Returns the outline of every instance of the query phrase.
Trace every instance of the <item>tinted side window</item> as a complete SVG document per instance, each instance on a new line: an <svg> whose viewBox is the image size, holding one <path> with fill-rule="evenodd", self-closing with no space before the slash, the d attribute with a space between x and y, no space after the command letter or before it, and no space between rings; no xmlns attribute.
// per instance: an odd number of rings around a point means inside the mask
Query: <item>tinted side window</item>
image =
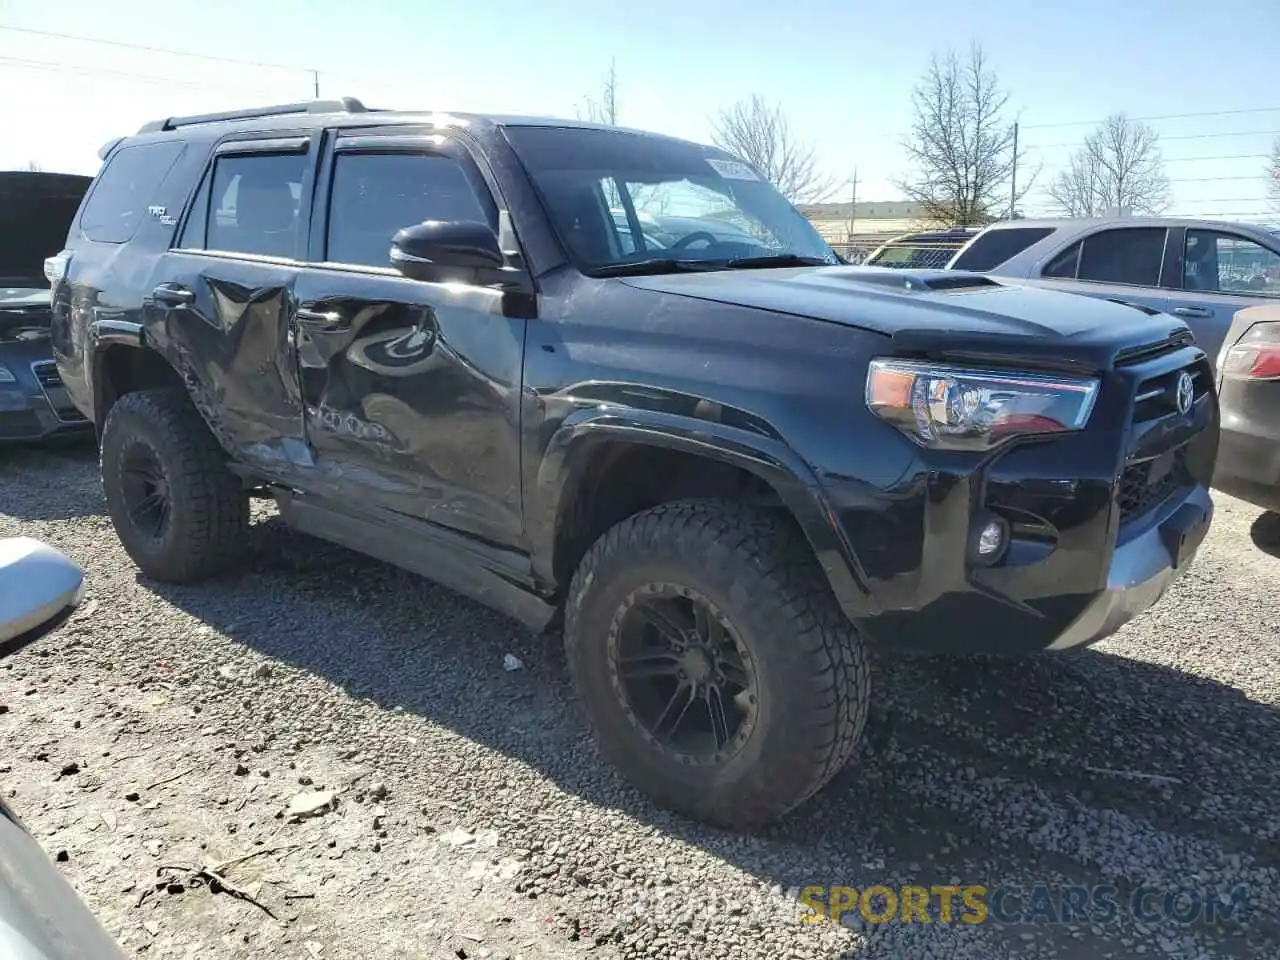
<svg viewBox="0 0 1280 960"><path fill-rule="evenodd" d="M297 250L300 198L306 159L306 154L255 154L223 156L215 161L207 229L207 247L212 250L280 257L295 257Z"/></svg>
<svg viewBox="0 0 1280 960"><path fill-rule="evenodd" d="M1244 296L1280 297L1280 254L1244 237L1225 233L1190 229L1186 233L1183 285L1186 290L1218 292Z"/></svg>
<svg viewBox="0 0 1280 960"><path fill-rule="evenodd" d="M328 227L327 261L389 268L389 253L392 237L401 229L429 220L469 220L496 224L496 210L488 193L456 158L432 154L337 154L335 162Z"/></svg>
<svg viewBox="0 0 1280 960"><path fill-rule="evenodd" d="M1065 249L1052 259L1043 269L1041 273L1043 277L1063 279L1075 279L1082 244L1078 241Z"/></svg>
<svg viewBox="0 0 1280 960"><path fill-rule="evenodd" d="M89 240L108 243L124 243L131 239L144 216L155 190L163 181L184 149L182 142L169 141L125 146L113 153L99 176L81 216L80 229Z"/></svg>
<svg viewBox="0 0 1280 960"><path fill-rule="evenodd" d="M1100 232L1084 239L1077 279L1091 281L1146 286L1158 286L1165 249L1167 231L1163 228L1119 228Z"/></svg>
<svg viewBox="0 0 1280 960"><path fill-rule="evenodd" d="M975 271L984 271L994 269L1053 232L1052 228L1037 228L1028 227L991 230L977 236L955 261L952 269Z"/></svg>

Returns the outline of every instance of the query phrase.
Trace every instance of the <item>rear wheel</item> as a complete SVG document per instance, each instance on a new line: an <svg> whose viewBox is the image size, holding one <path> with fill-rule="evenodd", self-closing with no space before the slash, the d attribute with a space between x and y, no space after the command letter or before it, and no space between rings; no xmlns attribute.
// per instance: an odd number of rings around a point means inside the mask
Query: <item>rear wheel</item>
<svg viewBox="0 0 1280 960"><path fill-rule="evenodd" d="M240 480L227 469L225 454L186 395L179 390L163 389L128 393L112 405L101 434L101 471L109 514L125 550L144 575L159 581L192 582L210 577L232 566L243 555L248 525L248 497Z"/></svg>
<svg viewBox="0 0 1280 960"><path fill-rule="evenodd" d="M588 553L574 577L567 602L565 640L571 673L604 757L658 804L720 827L749 828L776 819L807 800L847 762L861 737L869 702L869 669L863 640L843 615L803 538L785 518L735 503L691 501L659 506L628 519L605 534Z"/></svg>

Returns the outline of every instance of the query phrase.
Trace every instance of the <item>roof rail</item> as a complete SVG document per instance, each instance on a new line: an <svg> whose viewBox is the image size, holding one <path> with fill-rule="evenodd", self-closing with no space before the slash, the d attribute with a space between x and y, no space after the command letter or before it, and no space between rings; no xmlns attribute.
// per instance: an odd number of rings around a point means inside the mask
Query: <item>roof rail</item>
<svg viewBox="0 0 1280 960"><path fill-rule="evenodd" d="M146 123L140 128L139 133L147 133L173 130L181 127L199 124L244 120L298 114L353 113L369 112L369 108L356 98L344 97L331 100L313 100L225 112L167 118Z"/></svg>

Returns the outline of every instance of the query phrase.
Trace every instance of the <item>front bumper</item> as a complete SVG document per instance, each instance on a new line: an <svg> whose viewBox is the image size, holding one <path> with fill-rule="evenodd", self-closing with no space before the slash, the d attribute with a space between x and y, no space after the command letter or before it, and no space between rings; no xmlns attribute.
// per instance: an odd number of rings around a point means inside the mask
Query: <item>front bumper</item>
<svg viewBox="0 0 1280 960"><path fill-rule="evenodd" d="M5 366L17 378L15 383L0 383L0 442L37 441L63 435L92 432L92 424L72 406L50 360L19 364L8 358L0 357Z"/></svg>
<svg viewBox="0 0 1280 960"><path fill-rule="evenodd" d="M1040 443L1028 443L970 461L923 452L900 479L880 492L829 474L821 478L833 514L848 540L856 577L866 598L856 607L836 591L850 619L874 641L889 649L926 653L1019 655L1084 646L1102 639L1157 602L1192 560L1213 518L1209 491L1219 439L1219 412L1208 365L1201 350L1188 348L1116 371L1104 386L1089 430ZM1184 369L1195 371L1195 399L1186 413L1153 408L1152 383L1164 383ZM976 523L994 514L1006 520L1008 549L992 564L970 554Z"/></svg>
<svg viewBox="0 0 1280 960"><path fill-rule="evenodd" d="M1191 563L1212 522L1214 505L1205 487L1197 487L1163 519L1117 548L1112 557L1105 587L1046 649L1057 650L1086 646L1113 634L1128 622L1157 603Z"/></svg>

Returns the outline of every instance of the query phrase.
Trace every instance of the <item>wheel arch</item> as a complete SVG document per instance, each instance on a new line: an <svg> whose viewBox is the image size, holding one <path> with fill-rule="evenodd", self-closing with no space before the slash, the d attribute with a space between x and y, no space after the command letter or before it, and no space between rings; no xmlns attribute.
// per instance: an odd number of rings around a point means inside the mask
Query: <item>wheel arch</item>
<svg viewBox="0 0 1280 960"><path fill-rule="evenodd" d="M142 390L170 388L183 391L192 400L203 419L212 428L207 408L196 401L190 388L192 378L184 375L177 364L149 337L143 325L127 321L107 320L95 322L90 330L86 368L86 380L93 406L93 419L99 440L110 409L121 396Z"/></svg>
<svg viewBox="0 0 1280 960"><path fill-rule="evenodd" d="M559 594L566 588L577 564L602 531L630 515L661 502L695 496L749 498L784 511L804 535L842 608L853 617L868 616L876 612L859 562L833 516L817 478L805 462L779 438L682 415L634 409L601 411L598 407L566 418L550 439L539 467L529 527L535 575ZM618 498L601 494L601 488L619 487Z"/></svg>

